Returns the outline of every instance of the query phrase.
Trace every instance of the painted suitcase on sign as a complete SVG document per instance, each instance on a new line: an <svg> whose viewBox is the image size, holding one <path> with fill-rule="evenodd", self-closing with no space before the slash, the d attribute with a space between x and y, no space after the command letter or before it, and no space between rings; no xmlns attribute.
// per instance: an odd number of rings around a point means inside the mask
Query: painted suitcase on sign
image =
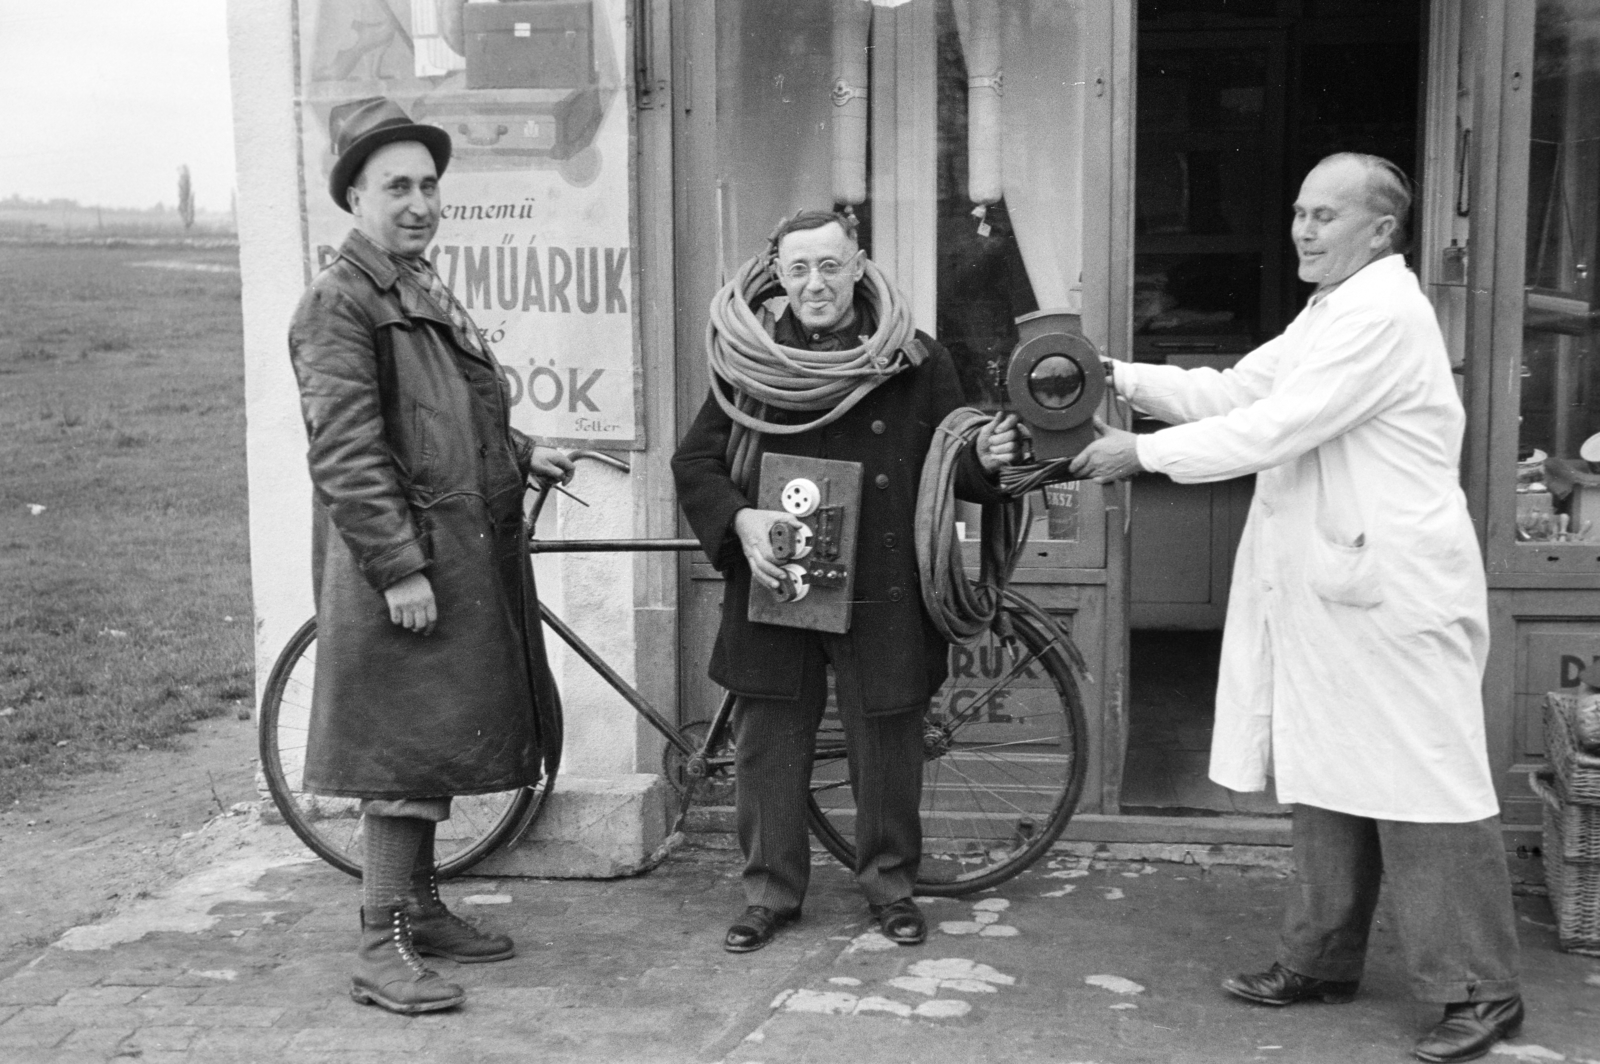
<svg viewBox="0 0 1600 1064"><path fill-rule="evenodd" d="M519 0L515 2L467 3L462 10L466 45L466 76L468 89L578 89L593 81L593 9L589 0Z"/></svg>

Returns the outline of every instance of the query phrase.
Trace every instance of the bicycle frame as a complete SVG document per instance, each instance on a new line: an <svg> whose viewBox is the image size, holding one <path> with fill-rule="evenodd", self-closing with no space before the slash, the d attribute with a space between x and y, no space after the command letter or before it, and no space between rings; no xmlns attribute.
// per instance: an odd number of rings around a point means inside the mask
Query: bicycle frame
<svg viewBox="0 0 1600 1064"><path fill-rule="evenodd" d="M541 600L539 606L541 619L672 745L687 759L687 770L693 780L709 775L713 760L732 762L728 759L712 759L708 754L724 733L732 701L731 693L712 720L705 746L697 750L680 735L679 730L640 692L630 684ZM529 555L553 553L587 553L688 552L700 550L699 541L692 539L615 539L542 541L529 538ZM596 460L625 472L630 469L627 462L601 452L575 451L568 456L574 460L585 458ZM540 492L527 520L531 531L552 489L560 487L553 482L539 480Z"/></svg>
<svg viewBox="0 0 1600 1064"><path fill-rule="evenodd" d="M1087 752L1084 716L1076 678L1090 679L1085 661L1068 632L1053 616L1008 587L992 635L1009 650L992 658L998 664L961 703L929 717L923 729L924 815L938 830L939 847L927 853L916 889L923 893L951 897L999 884L1031 865L1060 835L1078 800ZM702 787L736 775L730 732L734 695L728 693L711 719L678 728L545 604L539 603L542 620L669 743L662 768L681 800L675 824L649 864L662 860L679 838ZM829 735L818 733L806 819L813 836L848 869L855 866L853 785L843 767L848 747L839 726ZM529 554L668 552L698 551L697 539L530 540ZM988 720L990 708L1016 695L1022 710ZM531 512L530 529L555 484L546 482ZM572 457L592 457L623 470L627 464L612 456L575 452ZM995 735L995 726L1023 728L1021 734ZM849 786L852 797L839 800L828 793Z"/></svg>

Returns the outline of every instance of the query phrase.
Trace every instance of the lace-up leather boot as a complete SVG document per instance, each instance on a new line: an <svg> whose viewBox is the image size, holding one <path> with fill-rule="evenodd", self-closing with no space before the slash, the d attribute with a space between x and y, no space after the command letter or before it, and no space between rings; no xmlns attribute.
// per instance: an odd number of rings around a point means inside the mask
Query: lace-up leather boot
<svg viewBox="0 0 1600 1064"><path fill-rule="evenodd" d="M392 1012L410 1014L446 1009L461 1005L466 994L459 985L447 982L423 963L413 945L411 924L405 908L397 907L386 911L369 913L364 907L361 912L362 936L350 992L353 1000L361 1004L375 1004Z"/></svg>
<svg viewBox="0 0 1600 1064"><path fill-rule="evenodd" d="M440 897L434 868L416 870L412 877L411 899L407 909L413 942L418 953L465 964L490 962L508 959L515 955L514 942L508 935L485 933L449 911Z"/></svg>

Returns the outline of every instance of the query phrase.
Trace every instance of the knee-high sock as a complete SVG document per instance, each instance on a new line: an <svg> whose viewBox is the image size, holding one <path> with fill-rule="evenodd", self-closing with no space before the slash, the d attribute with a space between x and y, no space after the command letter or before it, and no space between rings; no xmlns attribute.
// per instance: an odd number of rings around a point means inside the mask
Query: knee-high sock
<svg viewBox="0 0 1600 1064"><path fill-rule="evenodd" d="M432 827L430 822L417 818L376 816L369 813L363 816L364 850L363 873L363 904L370 913L378 913L406 903L411 889L411 878L417 862L419 849L425 830Z"/></svg>
<svg viewBox="0 0 1600 1064"><path fill-rule="evenodd" d="M431 873L435 865L435 839L437 823L430 820L421 820L422 833L419 842L414 868L415 872L420 873L427 872Z"/></svg>
<svg viewBox="0 0 1600 1064"><path fill-rule="evenodd" d="M425 908L431 905L434 897L435 851L436 822L423 820L422 831L408 886L410 899L413 905Z"/></svg>

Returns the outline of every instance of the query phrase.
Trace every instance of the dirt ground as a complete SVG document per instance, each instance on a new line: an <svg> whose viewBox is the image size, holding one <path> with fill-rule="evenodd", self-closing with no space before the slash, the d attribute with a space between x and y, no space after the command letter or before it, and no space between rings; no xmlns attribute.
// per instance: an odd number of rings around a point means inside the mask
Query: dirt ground
<svg viewBox="0 0 1600 1064"><path fill-rule="evenodd" d="M0 879L0 980L25 964L67 928L98 918L202 865L243 828L248 817L234 807L255 802L255 724L231 715L201 722L171 750L140 751L123 756L117 769L71 778L46 793L0 813L0 843L6 856ZM199 835L200 828L219 819L226 821Z"/></svg>

